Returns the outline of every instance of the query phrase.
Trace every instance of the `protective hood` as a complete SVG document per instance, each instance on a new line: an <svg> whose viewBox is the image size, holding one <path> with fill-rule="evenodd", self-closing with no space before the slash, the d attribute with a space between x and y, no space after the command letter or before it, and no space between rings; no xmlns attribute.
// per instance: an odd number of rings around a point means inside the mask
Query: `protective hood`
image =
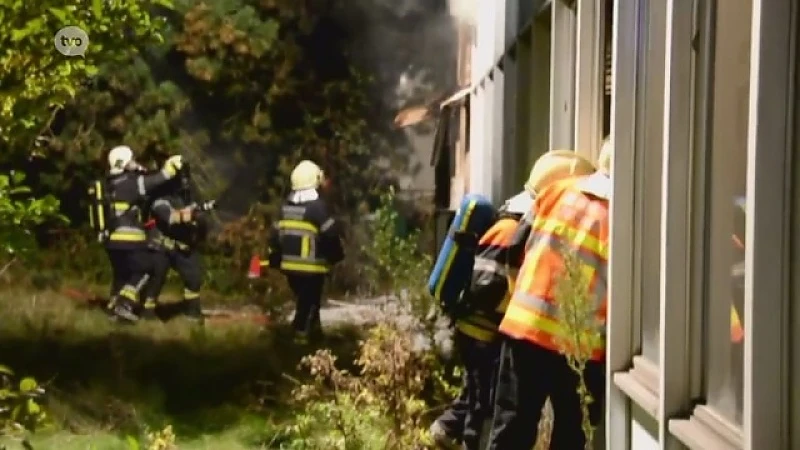
<svg viewBox="0 0 800 450"><path fill-rule="evenodd" d="M297 204L305 203L313 201L318 199L319 195L317 190L312 188L313 189L306 189L296 190L291 193L288 198L290 202Z"/></svg>
<svg viewBox="0 0 800 450"><path fill-rule="evenodd" d="M504 212L522 215L530 211L533 205L534 198L526 191L524 191L508 199L505 203L503 208Z"/></svg>

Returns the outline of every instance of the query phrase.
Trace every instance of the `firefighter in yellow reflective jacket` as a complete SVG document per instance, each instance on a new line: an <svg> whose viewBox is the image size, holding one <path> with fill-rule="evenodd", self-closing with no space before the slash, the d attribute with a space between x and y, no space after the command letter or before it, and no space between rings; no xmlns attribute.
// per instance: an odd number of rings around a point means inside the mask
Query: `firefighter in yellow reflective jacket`
<svg viewBox="0 0 800 450"><path fill-rule="evenodd" d="M108 153L109 173L106 183L111 207L109 214L108 235L104 242L111 263L113 274L112 296L107 307L114 317L130 322L137 321L136 304L139 300L139 292L143 287L152 269L152 262L149 254L141 210L147 196L160 185L176 176L182 165L182 159L179 155L168 158L161 171L154 174L144 174L140 166L134 161L132 150L126 146L117 146Z"/></svg>
<svg viewBox="0 0 800 450"><path fill-rule="evenodd" d="M531 211L535 194L548 184L567 177L590 174L595 171L592 163L574 152L565 149L547 153L538 159L534 165L524 191L511 198L500 208L497 221L480 239L477 247L471 282L460 303L461 310L455 324L456 329L455 342L465 369L465 378L461 396L432 424L431 432L439 447L454 448L460 440L466 450L482 448L482 440L488 436L484 429L491 417L494 400L493 393L500 353L500 339L497 331L510 297L508 261L520 258L530 226L520 226L520 219ZM513 259L509 254L513 251L519 251ZM510 264L518 269L520 264Z"/></svg>
<svg viewBox="0 0 800 450"><path fill-rule="evenodd" d="M567 255L574 254L581 265L581 273L590 278L588 295L595 306L592 316L596 320L598 336L591 334L581 341L589 344L580 348L591 356L583 377L594 401L590 408L590 422L595 426L603 410L605 329L605 313L607 304L608 212L611 193L610 164L613 145L605 141L596 173L557 181L546 186L537 194L532 211L531 229L522 266L515 282L513 294L499 329L506 337L501 352L501 360L496 387L494 413L488 448L492 450L531 449L537 438L537 426L545 400L549 397L553 406L556 419L551 437L551 449L582 449L586 445L582 427L582 415L577 389L579 380L560 351L559 339L566 335L559 317L560 299L557 294Z"/></svg>
<svg viewBox="0 0 800 450"><path fill-rule="evenodd" d="M326 204L320 196L320 189L325 181L323 172L313 161L303 160L295 167L291 174L291 184L292 190L281 210L279 220L274 223L270 241L269 266L280 269L286 276L288 283L296 298L296 307L293 323L297 343L307 343L312 334L321 337L320 309L325 277L333 265L343 260L344 254L337 223L330 215Z"/></svg>

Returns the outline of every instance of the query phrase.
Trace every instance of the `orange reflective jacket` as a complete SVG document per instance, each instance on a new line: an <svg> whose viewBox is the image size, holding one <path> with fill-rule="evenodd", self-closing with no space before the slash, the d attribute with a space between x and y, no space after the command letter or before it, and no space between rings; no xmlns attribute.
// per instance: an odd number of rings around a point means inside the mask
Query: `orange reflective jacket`
<svg viewBox="0 0 800 450"><path fill-rule="evenodd" d="M456 321L456 329L471 337L483 341L492 341L496 336L498 326L503 316L509 297L507 278L507 271L505 266L509 245L519 222L513 217L503 217L496 222L481 238L478 244L469 291L464 294L470 296L465 316Z"/></svg>
<svg viewBox="0 0 800 450"><path fill-rule="evenodd" d="M581 348L588 348L592 360L601 361L605 358L605 329L607 302L608 226L611 181L607 176L598 173L589 176L564 180L552 184L538 195L534 204L532 226L524 261L516 281L515 289L499 330L511 338L525 340L553 351L561 351L560 343L573 342L559 317L559 300L555 296L556 288L564 270L564 251L575 255L582 266L582 272L589 281L589 289L587 293L595 311L595 329L580 336Z"/></svg>

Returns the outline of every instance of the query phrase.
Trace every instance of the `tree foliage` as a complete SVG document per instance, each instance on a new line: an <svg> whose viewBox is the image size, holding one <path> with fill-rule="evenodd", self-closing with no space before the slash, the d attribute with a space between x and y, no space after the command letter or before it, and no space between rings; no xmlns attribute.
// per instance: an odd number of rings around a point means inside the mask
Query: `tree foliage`
<svg viewBox="0 0 800 450"><path fill-rule="evenodd" d="M65 218L58 213L59 207L59 201L51 195L40 198L30 198L30 188L24 184L25 174L18 172L13 172L9 175L0 175L0 242L5 253L13 257L19 254L24 255L35 247L36 241L33 232L34 228L44 223L55 219L64 222Z"/></svg>
<svg viewBox="0 0 800 450"><path fill-rule="evenodd" d="M47 417L40 405L40 399L44 392L35 379L28 377L17 380L12 370L0 364L0 435L18 435L22 433L35 431L44 421Z"/></svg>
<svg viewBox="0 0 800 450"><path fill-rule="evenodd" d="M222 206L241 214L255 201L271 202L288 190L288 172L299 159L310 158L320 163L339 188L332 193L332 204L351 212L364 199L373 199L372 190L388 178L386 170L374 163L379 157L392 154L388 146L368 124L374 104L366 95L370 78L353 67L345 53L347 35L331 14L331 2L323 0L179 0L167 10L162 2L94 2L88 7L74 1L66 6L48 9L42 1L29 4L18 0L0 8L0 17L14 17L12 28L0 30L0 60L8 73L0 76L3 93L8 93L0 126L13 153L0 156L0 165L29 171L36 193L52 193L61 199L66 213L77 225L85 220L85 206L80 202L86 182L102 173L105 151L123 142L133 148L141 162L153 163L169 154L182 153L192 161L196 183L205 197L223 197ZM87 28L92 43L85 59L64 57L52 49L54 31L68 23ZM48 158L27 159L33 141L37 151ZM23 74L34 74L35 83L23 83Z"/></svg>
<svg viewBox="0 0 800 450"><path fill-rule="evenodd" d="M48 127L55 113L76 96L83 81L97 75L99 62L124 62L137 47L159 38L159 26L162 20L151 20L150 9L155 5L170 6L167 0L142 1L132 2L120 0L86 2L77 0L70 0L56 3L40 0L11 0L0 3L0 22L4 25L0 35L0 137L0 143L12 151L23 152L33 150L38 135ZM85 57L67 57L57 52L54 46L54 37L57 31L65 26L78 26L89 34L90 46Z"/></svg>

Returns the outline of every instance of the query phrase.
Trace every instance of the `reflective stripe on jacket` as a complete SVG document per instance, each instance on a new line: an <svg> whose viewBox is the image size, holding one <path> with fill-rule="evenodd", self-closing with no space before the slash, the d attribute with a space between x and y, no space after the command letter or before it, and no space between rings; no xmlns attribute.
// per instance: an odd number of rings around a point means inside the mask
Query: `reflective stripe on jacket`
<svg viewBox="0 0 800 450"><path fill-rule="evenodd" d="M329 272L331 265L340 261L343 257L343 251L334 219L328 215L326 206L320 198L304 203L288 203L283 205L280 219L273 225L273 233L270 245L270 266L279 268L284 271L297 273L322 274Z"/></svg>
<svg viewBox="0 0 800 450"><path fill-rule="evenodd" d="M151 174L144 174L128 171L117 175L113 175L108 178L109 196L114 222L106 246L115 247L142 246L146 245L146 234L141 215L141 207L147 196L157 187L169 179L169 175L163 171Z"/></svg>
<svg viewBox="0 0 800 450"><path fill-rule="evenodd" d="M469 291L464 294L470 297L468 305L472 310L456 321L456 328L470 337L483 341L492 341L496 336L497 329L502 318L510 296L508 289L506 262L509 245L519 223L517 219L509 216L499 219L481 238L478 244Z"/></svg>
<svg viewBox="0 0 800 450"><path fill-rule="evenodd" d="M554 183L540 193L535 201L532 225L526 253L512 297L499 330L511 338L525 340L559 353L563 346L579 343L581 351L588 352L592 360L601 361L605 358L605 329L607 298L608 231L608 210L611 187L609 178L599 173L590 176L570 179ZM557 288L563 275L565 251L575 256L588 285L588 296L594 310L592 330L581 330L580 336L569 336L559 313L559 302L564 300L556 297Z"/></svg>

